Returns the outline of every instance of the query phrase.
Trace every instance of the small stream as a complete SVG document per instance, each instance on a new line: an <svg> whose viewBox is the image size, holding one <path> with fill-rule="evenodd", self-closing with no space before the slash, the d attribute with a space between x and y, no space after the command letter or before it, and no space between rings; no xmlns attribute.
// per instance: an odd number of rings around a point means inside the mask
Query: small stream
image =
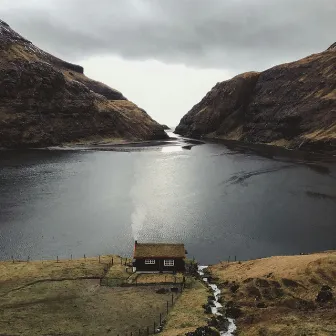
<svg viewBox="0 0 336 336"><path fill-rule="evenodd" d="M218 310L223 306L217 301L219 300L221 291L220 290L217 286L216 284L210 284L208 280L208 278L204 277L204 270L209 266L200 266L198 267L198 271L199 275L204 278L202 278L205 283L212 289L215 300L213 301L213 305L211 306L211 310L213 315L221 316L224 314L221 314ZM223 336L233 336L233 332L236 330L236 326L233 319L229 318L227 318L229 322L228 330L226 331L221 331L220 329L220 335Z"/></svg>

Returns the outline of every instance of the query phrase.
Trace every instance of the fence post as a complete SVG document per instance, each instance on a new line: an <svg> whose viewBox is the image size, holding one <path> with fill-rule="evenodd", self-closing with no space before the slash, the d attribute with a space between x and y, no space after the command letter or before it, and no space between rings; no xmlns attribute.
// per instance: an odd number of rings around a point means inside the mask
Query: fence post
<svg viewBox="0 0 336 336"><path fill-rule="evenodd" d="M172 292L172 306L174 302L174 297Z"/></svg>
<svg viewBox="0 0 336 336"><path fill-rule="evenodd" d="M154 320L154 334L156 334L156 324Z"/></svg>
<svg viewBox="0 0 336 336"><path fill-rule="evenodd" d="M84 253L84 258L86 262L86 255Z"/></svg>
<svg viewBox="0 0 336 336"><path fill-rule="evenodd" d="M139 332L138 335L141 336L141 330L139 328Z"/></svg>
<svg viewBox="0 0 336 336"><path fill-rule="evenodd" d="M147 335L149 335L149 327L147 327Z"/></svg>

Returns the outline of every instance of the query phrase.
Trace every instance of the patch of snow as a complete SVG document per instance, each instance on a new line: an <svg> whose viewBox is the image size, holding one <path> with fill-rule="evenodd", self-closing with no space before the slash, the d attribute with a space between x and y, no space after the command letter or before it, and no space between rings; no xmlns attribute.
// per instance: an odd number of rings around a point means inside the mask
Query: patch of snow
<svg viewBox="0 0 336 336"><path fill-rule="evenodd" d="M222 314L221 313L217 310L223 306L217 301L219 300L221 291L220 290L216 284L211 284L206 277L202 277L203 281L212 289L215 300L211 302L213 302L213 306L211 306L212 315L213 314L218 316L222 316ZM229 322L228 330L226 331L220 331L220 335L223 336L233 336L233 333L236 329L237 328L233 319L229 318L227 318ZM198 268L198 272L201 277L204 276L204 270L209 266L199 266Z"/></svg>

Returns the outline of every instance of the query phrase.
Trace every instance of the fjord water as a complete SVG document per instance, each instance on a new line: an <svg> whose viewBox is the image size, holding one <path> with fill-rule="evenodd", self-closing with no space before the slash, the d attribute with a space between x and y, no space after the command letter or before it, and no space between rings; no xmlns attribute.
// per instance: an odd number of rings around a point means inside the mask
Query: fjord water
<svg viewBox="0 0 336 336"><path fill-rule="evenodd" d="M230 149L221 144L208 143L185 150L178 146L151 147L120 151L45 150L0 151L0 259L19 258L41 259L78 257L112 253L131 256L135 237L140 241L185 242L189 257L194 257L204 264L211 264L227 258L247 259L282 254L305 253L336 248L336 167L334 163L309 163L302 159L272 158Z"/></svg>

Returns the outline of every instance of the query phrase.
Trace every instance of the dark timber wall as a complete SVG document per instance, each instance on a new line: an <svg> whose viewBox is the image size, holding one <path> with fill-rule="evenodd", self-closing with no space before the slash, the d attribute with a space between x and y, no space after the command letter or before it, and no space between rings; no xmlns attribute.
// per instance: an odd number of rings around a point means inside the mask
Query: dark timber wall
<svg viewBox="0 0 336 336"><path fill-rule="evenodd" d="M183 258L138 258L133 262L133 266L136 267L137 272L138 271L160 272L184 272L185 270L185 263ZM164 266L164 260L168 260L166 259L174 260L174 266ZM147 260L148 259L155 260L155 264L145 264L145 260Z"/></svg>

